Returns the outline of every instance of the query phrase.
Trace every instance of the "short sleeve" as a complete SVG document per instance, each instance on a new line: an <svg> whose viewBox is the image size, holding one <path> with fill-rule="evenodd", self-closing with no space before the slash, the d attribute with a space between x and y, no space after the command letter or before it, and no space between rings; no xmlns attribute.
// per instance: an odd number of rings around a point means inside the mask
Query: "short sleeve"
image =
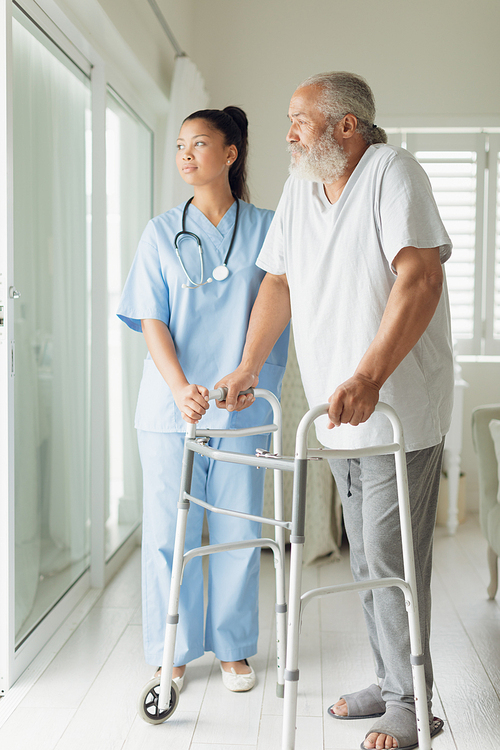
<svg viewBox="0 0 500 750"><path fill-rule="evenodd" d="M429 248L438 247L440 251L441 262L444 263L451 256L452 244L442 222L432 191L429 179L423 168L410 153L399 151L386 165L380 182L379 205L379 217L382 248L391 267L394 259L400 250L405 247Z"/></svg>
<svg viewBox="0 0 500 750"><path fill-rule="evenodd" d="M170 321L170 314L168 289L163 276L158 248L155 239L154 229L150 221L141 239L130 271L126 281L117 312L118 317L131 328L136 331L141 332L141 320L147 318L160 320L168 326Z"/></svg>
<svg viewBox="0 0 500 750"><path fill-rule="evenodd" d="M275 214L270 226L261 250L256 262L256 265L263 270L274 275L281 275L286 273L284 246L284 233L285 213L287 200L286 197L289 181L287 181Z"/></svg>

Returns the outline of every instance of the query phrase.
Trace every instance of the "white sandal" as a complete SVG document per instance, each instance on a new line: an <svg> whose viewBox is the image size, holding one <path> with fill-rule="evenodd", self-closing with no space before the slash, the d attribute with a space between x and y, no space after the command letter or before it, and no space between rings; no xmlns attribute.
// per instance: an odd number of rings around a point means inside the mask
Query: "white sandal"
<svg viewBox="0 0 500 750"><path fill-rule="evenodd" d="M223 683L227 689L233 692L244 692L253 688L256 681L256 676L252 667L250 667L251 672L244 674L237 674L233 666L230 672L227 672L223 667L221 663L220 665ZM245 658L245 663L250 666Z"/></svg>

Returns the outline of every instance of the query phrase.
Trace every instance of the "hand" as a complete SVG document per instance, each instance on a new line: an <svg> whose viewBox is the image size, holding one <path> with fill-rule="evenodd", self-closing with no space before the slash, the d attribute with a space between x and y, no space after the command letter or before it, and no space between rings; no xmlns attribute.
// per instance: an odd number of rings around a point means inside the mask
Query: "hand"
<svg viewBox="0 0 500 750"><path fill-rule="evenodd" d="M340 385L328 400L330 404L328 413L329 421L327 427L332 430L334 426L340 426L343 422L356 426L366 421L372 414L379 399L379 386L362 375L356 374Z"/></svg>
<svg viewBox="0 0 500 750"><path fill-rule="evenodd" d="M174 400L181 413L184 420L191 424L196 424L204 415L209 406L208 400L209 392L207 388L199 385L192 384L188 384L173 391Z"/></svg>
<svg viewBox="0 0 500 750"><path fill-rule="evenodd" d="M255 397L251 394L242 395L238 396L239 393L252 387L256 387L258 383L258 377L246 370L237 368L234 372L221 379L213 388L225 387L229 390L225 401L216 401L216 407L231 411L240 411L249 406L255 401Z"/></svg>

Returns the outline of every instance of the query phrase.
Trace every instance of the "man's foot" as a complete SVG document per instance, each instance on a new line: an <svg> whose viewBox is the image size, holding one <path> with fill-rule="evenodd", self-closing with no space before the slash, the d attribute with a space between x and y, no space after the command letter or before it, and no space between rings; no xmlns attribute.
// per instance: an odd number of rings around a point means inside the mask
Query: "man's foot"
<svg viewBox="0 0 500 750"><path fill-rule="evenodd" d="M402 750L412 750L418 747L418 734L415 714L409 709L401 705L390 704L384 716L376 722L372 729L366 736L364 741L361 745L361 750L389 750L395 748ZM443 730L444 721L434 716L430 722L430 732L431 738Z"/></svg>
<svg viewBox="0 0 500 750"><path fill-rule="evenodd" d="M221 661L220 665L222 676L224 686L232 692L244 692L249 690L254 686L256 678L254 670L251 668L246 659L234 662L227 662Z"/></svg>
<svg viewBox="0 0 500 750"><path fill-rule="evenodd" d="M343 695L336 703L328 708L328 714L336 719L345 720L376 718L381 716L385 713L386 707L382 696L380 686L373 684L368 687L358 692Z"/></svg>
<svg viewBox="0 0 500 750"><path fill-rule="evenodd" d="M398 746L397 740L389 735L383 734L379 734L375 732L370 734L365 739L363 745L366 750L368 750L376 748L376 750L385 750L395 748L399 747Z"/></svg>
<svg viewBox="0 0 500 750"><path fill-rule="evenodd" d="M337 716L348 716L348 708L347 703L343 697L339 701L331 706L331 713Z"/></svg>

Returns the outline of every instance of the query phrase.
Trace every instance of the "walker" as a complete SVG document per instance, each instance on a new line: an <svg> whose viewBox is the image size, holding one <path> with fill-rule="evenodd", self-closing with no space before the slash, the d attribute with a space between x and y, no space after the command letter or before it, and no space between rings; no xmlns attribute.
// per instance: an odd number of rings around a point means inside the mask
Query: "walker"
<svg viewBox="0 0 500 750"><path fill-rule="evenodd" d="M310 427L317 418L328 412L329 404L319 405L305 414L297 429L295 459L281 456L281 415L279 403L273 394L263 389L255 389L254 396L267 399L273 408L274 423L266 426L236 430L197 430L195 425L189 425L186 435L173 561L172 576L161 677L152 679L144 688L139 699L139 713L148 723L162 723L172 715L178 705L179 695L177 687L166 675L172 674L180 586L184 564L193 557L223 550L253 547L270 547L274 554L276 571L277 695L284 698L282 750L294 750L299 676L298 661L300 625L304 608L314 598L336 593L396 586L400 588L404 596L408 615L412 672L414 685L417 728L420 750L431 750L431 744L424 668L418 612L413 546L404 444L401 422L391 407L380 402L375 409L389 418L395 442L356 450L307 449L307 438ZM324 587L301 593L302 561L305 538L305 519L307 464L310 459L349 458L394 454L395 460L405 579L387 578ZM194 451L218 460L274 469L275 486L275 519L257 517L211 506L189 495ZM276 540L262 538L249 541L206 546L183 553L186 523L190 500L214 512L224 513L269 523L276 527ZM209 437L265 434L273 432L273 454L267 453L256 456L214 450L206 444ZM294 471L292 523L283 520L282 471ZM284 587L284 528L291 530L289 609L287 635L284 623L286 610ZM210 392L209 399L224 400L228 391L223 388ZM286 640L286 666L283 673L283 654Z"/></svg>
<svg viewBox="0 0 500 750"><path fill-rule="evenodd" d="M425 678L418 610L413 544L403 435L401 422L392 408L385 403L378 403L375 410L385 415L392 424L394 443L355 450L307 449L307 433L315 420L328 412L329 403L314 407L304 415L297 429L294 469L293 498L293 515L290 541L291 545L288 632L285 679L282 750L294 750L299 673L298 662L300 624L305 606L316 597L343 592L397 586L403 592L408 615L410 642L410 657L413 677L419 750L431 750L431 743ZM305 527L306 489L307 464L309 459L350 458L394 454L395 460L405 580L397 578L373 579L369 581L328 586L301 593L302 561Z"/></svg>
<svg viewBox="0 0 500 750"><path fill-rule="evenodd" d="M172 674L180 592L184 567L192 558L229 550L246 549L254 547L268 547L273 551L276 577L277 696L283 698L286 631L286 611L284 562L285 556L285 529L291 530L292 524L284 520L282 469L281 461L266 451L257 451L257 455L226 452L211 448L207 443L211 437L238 437L272 433L274 455L280 457L282 450L281 408L278 399L269 391L262 389L251 389L246 392L269 401L273 411L274 424L240 429L197 429L195 424L187 426L184 448L170 590L161 676L153 678L143 689L139 697L138 712L145 721L154 724L162 723L173 715L180 700L177 685L168 677ZM190 495L194 453L229 462L274 469L274 484L275 518L267 518L216 507ZM184 553L187 518L191 501L210 511L269 524L275 526L275 539L265 538L202 546ZM227 392L225 387L209 392L209 400L225 400Z"/></svg>

